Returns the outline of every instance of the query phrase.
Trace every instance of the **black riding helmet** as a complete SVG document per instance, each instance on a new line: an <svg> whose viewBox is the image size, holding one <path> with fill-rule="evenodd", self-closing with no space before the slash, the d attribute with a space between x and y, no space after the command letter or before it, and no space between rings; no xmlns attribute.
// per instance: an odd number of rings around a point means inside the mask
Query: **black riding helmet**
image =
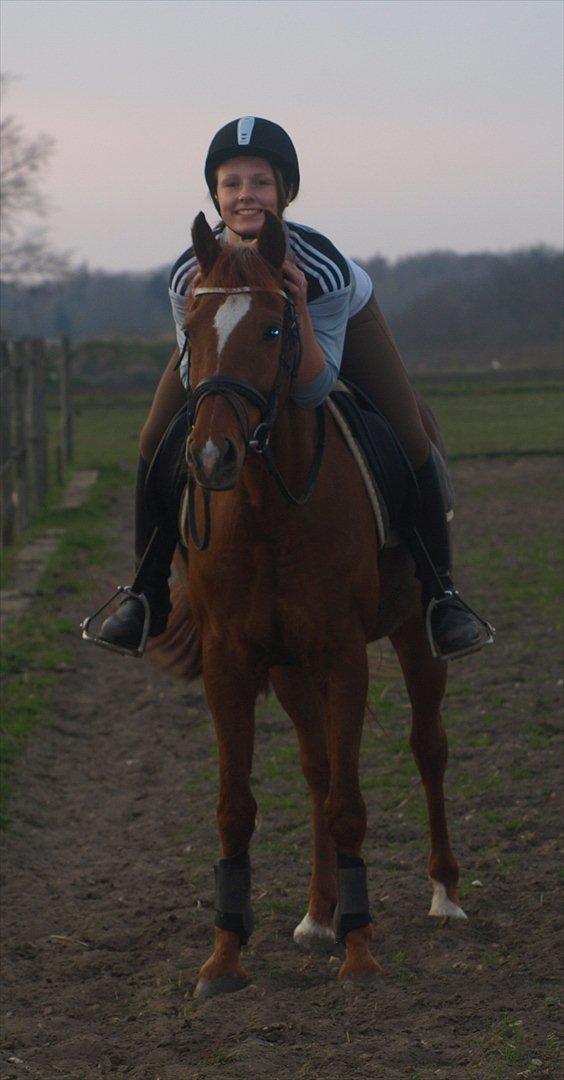
<svg viewBox="0 0 564 1080"><path fill-rule="evenodd" d="M290 138L283 128L271 121L257 117L247 116L230 122L218 131L211 142L206 159L205 168L205 178L216 209L220 211L216 193L215 172L219 165L231 158L241 156L262 157L280 170L285 184L288 200L294 199L298 192L300 180L299 166L296 151Z"/></svg>

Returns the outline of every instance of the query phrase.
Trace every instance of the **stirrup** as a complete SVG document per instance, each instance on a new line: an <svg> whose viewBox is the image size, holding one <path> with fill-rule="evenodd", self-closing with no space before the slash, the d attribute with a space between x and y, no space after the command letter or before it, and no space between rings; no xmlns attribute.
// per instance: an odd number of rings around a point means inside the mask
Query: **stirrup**
<svg viewBox="0 0 564 1080"><path fill-rule="evenodd" d="M95 612L80 623L80 627L82 631L82 639L106 649L135 658L142 658L145 649L150 628L151 616L149 604L144 594L135 593L132 587L119 585L108 601L104 602ZM89 632L91 622L99 616L105 609L109 607L120 594L124 594L141 602L144 610L144 622L139 647L132 649L108 642L96 634Z"/></svg>
<svg viewBox="0 0 564 1080"><path fill-rule="evenodd" d="M495 628L472 609L454 588L445 590L442 596L432 598L428 605L426 615L426 631L433 658L445 661L462 658L480 650L485 646L493 644L495 639ZM432 631L432 614L442 604L447 603L454 599L470 614L480 623L482 630L482 635L479 641L472 645L447 654L443 654L434 639Z"/></svg>

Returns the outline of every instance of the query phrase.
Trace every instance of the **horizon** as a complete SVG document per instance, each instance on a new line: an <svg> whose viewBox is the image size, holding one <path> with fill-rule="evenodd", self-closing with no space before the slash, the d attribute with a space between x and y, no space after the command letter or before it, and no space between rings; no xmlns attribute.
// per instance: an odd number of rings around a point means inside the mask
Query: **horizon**
<svg viewBox="0 0 564 1080"><path fill-rule="evenodd" d="M509 248L505 250L479 249L462 252L446 248L438 248L419 251L407 252L396 257L387 257L377 252L368 257L353 259L365 268L374 260L382 260L391 271L397 269L398 265L411 260L424 259L429 257L453 255L461 259L475 257L510 258L514 256L527 255L537 251L556 256L564 256L564 247L541 243L522 247ZM42 285L53 285L62 284L72 275L84 272L90 275L123 276L144 276L160 273L168 275L171 266L167 263L141 268L110 268L90 265L85 260L80 263L72 264L67 272L58 277L46 277L38 281L4 281L4 286L14 284L26 288L36 288Z"/></svg>
<svg viewBox="0 0 564 1080"><path fill-rule="evenodd" d="M44 131L57 143L43 186L52 210L46 222L53 247L70 251L76 268L86 264L90 272L148 273L172 264L188 243L190 223L201 208L215 221L215 214L203 181L203 161L211 136L227 119L256 112L284 124L297 145L303 179L301 193L286 215L323 231L348 256L363 263L379 257L391 262L434 252L507 254L542 246L562 250L562 6L555 0L350 0L156 0L4 0L2 8L3 69L12 79L4 105L31 138ZM293 59L290 79L276 79L277 65L286 74Z"/></svg>

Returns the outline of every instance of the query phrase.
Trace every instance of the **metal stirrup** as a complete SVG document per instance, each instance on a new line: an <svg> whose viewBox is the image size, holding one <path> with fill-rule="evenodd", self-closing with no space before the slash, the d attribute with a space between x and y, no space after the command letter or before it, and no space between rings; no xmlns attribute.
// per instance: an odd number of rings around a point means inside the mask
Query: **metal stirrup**
<svg viewBox="0 0 564 1080"><path fill-rule="evenodd" d="M462 658L475 652L486 646L493 644L495 639L495 628L466 603L455 589L445 589L443 596L432 598L427 607L425 623L427 636L433 657L440 660L445 660ZM433 613L442 605L447 604L454 599L460 607L474 618L480 625L482 629L481 639L475 644L444 654L437 645L433 636L432 621Z"/></svg>
<svg viewBox="0 0 564 1080"><path fill-rule="evenodd" d="M83 620L80 624L82 632L82 639L111 651L134 658L142 658L145 649L150 628L151 616L149 604L144 594L136 593L131 586L124 586L120 585L108 600L95 610L93 614ZM144 613L144 622L140 641L138 647L132 649L121 645L108 642L97 634L89 632L90 624L121 594L139 601L143 605Z"/></svg>

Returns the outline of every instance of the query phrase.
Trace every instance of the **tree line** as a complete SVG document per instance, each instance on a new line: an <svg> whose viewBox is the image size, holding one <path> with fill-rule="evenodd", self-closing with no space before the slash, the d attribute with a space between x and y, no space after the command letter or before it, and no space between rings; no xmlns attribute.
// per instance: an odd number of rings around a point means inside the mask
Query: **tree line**
<svg viewBox="0 0 564 1080"><path fill-rule="evenodd" d="M503 254L488 253L462 254L440 251L406 257L393 262L377 256L363 264L375 285L376 294L407 364L415 368L470 366L481 360L533 366L556 363L562 336L562 291L564 263L560 251L540 247ZM76 341L123 338L152 339L174 338L167 288L167 267L144 273L107 273L82 267L60 279L31 284L6 282L2 289L1 314L4 337L41 336L56 338L65 335Z"/></svg>
<svg viewBox="0 0 564 1080"><path fill-rule="evenodd" d="M393 263L377 255L365 264L381 305L408 366L417 369L476 367L487 363L534 368L553 366L561 360L563 254L545 246L503 254L486 252L463 255L443 250L403 258ZM95 379L97 369L110 375L117 348L127 368L124 338L145 342L144 349L138 349L137 374L141 377L148 352L157 368L162 364L161 349L148 344L174 338L167 289L167 267L144 273L113 274L72 267L68 254L53 251L44 230L29 227L29 216L39 220L47 212L42 190L44 171L54 150L53 140L44 134L31 138L12 116L0 120L0 229L2 244L1 326L4 337L70 337L74 342L111 341L112 347L82 348L84 365Z"/></svg>

